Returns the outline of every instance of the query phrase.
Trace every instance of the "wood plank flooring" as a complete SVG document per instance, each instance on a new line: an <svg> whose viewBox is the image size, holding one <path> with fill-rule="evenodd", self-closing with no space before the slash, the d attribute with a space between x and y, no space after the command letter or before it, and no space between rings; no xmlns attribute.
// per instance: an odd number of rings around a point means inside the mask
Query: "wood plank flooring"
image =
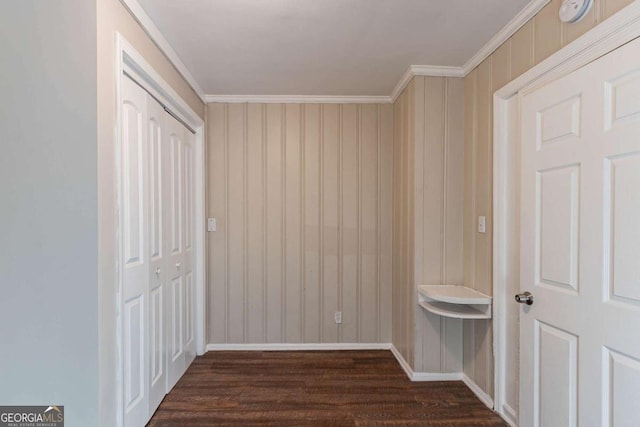
<svg viewBox="0 0 640 427"><path fill-rule="evenodd" d="M412 383L389 351L299 351L293 352L211 352L197 358L180 381L166 397L148 425L154 427L227 426L320 427L373 426L505 426L504 422L475 397L473 393L461 382L432 382Z"/></svg>

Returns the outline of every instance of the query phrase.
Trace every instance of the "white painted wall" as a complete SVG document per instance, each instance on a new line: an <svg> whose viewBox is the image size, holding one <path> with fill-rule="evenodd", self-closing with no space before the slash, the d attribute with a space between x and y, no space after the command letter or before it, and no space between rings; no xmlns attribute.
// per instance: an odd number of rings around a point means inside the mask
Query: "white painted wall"
<svg viewBox="0 0 640 427"><path fill-rule="evenodd" d="M96 2L77 0L39 1L22 0L0 3L0 64L0 122L2 153L0 160L0 346L0 404L64 405L68 427L98 425L98 282L96 98Z"/></svg>

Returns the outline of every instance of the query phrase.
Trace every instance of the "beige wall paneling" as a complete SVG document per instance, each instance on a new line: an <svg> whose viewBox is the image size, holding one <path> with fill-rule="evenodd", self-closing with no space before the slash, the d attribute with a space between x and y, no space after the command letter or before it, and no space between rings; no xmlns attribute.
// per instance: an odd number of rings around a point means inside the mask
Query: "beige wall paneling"
<svg viewBox="0 0 640 427"><path fill-rule="evenodd" d="M562 45L562 33L564 28L561 22L558 18L558 13L563 0L551 0L533 19L533 40L527 41L534 48L534 63L537 64L558 50ZM528 65L526 69L531 68Z"/></svg>
<svg viewBox="0 0 640 427"><path fill-rule="evenodd" d="M470 287L474 287L475 271L475 234L476 220L475 199L476 151L476 141L477 111L475 107L477 103L477 68L464 78L465 102L465 130L464 183L464 219L463 223L464 285ZM474 354L475 348L473 328L475 321L465 320L463 324L463 372L470 378L474 378L475 372L475 359Z"/></svg>
<svg viewBox="0 0 640 427"><path fill-rule="evenodd" d="M405 360L412 366L414 357L413 351L414 347L413 325L414 305L412 300L414 293L411 279L414 262L411 251L410 237L413 226L410 222L409 215L412 199L409 188L411 173L409 169L409 153L411 102L414 82L412 81L394 103L394 156L393 181L394 187L393 202L393 296L393 333L392 342Z"/></svg>
<svg viewBox="0 0 640 427"><path fill-rule="evenodd" d="M359 110L359 145L358 149L359 167L359 189L358 210L359 214L358 249L360 260L358 267L358 310L358 341L363 342L377 342L379 334L379 325L377 321L379 317L379 294L380 290L378 278L379 274L377 254L379 250L379 229L378 224L379 208L378 204L379 184L378 176L379 172L378 152L379 148L379 105L362 105Z"/></svg>
<svg viewBox="0 0 640 427"><path fill-rule="evenodd" d="M463 284L463 241L464 141L463 137L464 109L464 89L462 80L437 77L414 77L394 104L394 246L393 343L414 371L435 373L460 372L462 368L462 321L442 318L417 307L417 284Z"/></svg>
<svg viewBox="0 0 640 427"><path fill-rule="evenodd" d="M603 20L609 17L619 11L626 6L632 3L635 0L601 0L601 11L600 16L602 21Z"/></svg>
<svg viewBox="0 0 640 427"><path fill-rule="evenodd" d="M357 342L358 319L356 315L358 300L358 268L360 257L358 250L358 236L359 226L358 222L359 176L359 163L358 159L359 141L358 125L359 111L358 106L351 104L342 105L341 148L341 158L340 162L341 172L341 198L340 202L341 210L341 250L340 271L341 299L342 323L339 327L339 336L341 341L348 342Z"/></svg>
<svg viewBox="0 0 640 427"><path fill-rule="evenodd" d="M573 41L593 27L600 21L600 4L603 0L594 0L594 3L587 14L577 23L562 23L562 47ZM555 19L547 21L548 25L552 25L554 21L559 21L558 15L556 13Z"/></svg>
<svg viewBox="0 0 640 427"><path fill-rule="evenodd" d="M208 274L209 286L207 312L209 340L215 342L227 342L227 313L228 309L226 280L227 264L226 240L227 218L225 205L227 175L226 150L226 125L213 125L227 122L228 106L223 104L211 104L207 107L208 117L207 123L208 127L207 132L208 157L207 161L208 171L207 194L209 217L216 217L219 231L208 236Z"/></svg>
<svg viewBox="0 0 640 427"><path fill-rule="evenodd" d="M464 80L457 78L447 78L446 83L446 110L445 130L446 134L444 156L444 182L443 229L444 235L442 252L444 256L442 283L460 285L464 284L463 242L464 204L464 167L465 163L464 152L465 141L464 136L465 113L464 102ZM445 341L442 345L441 372L461 372L463 368L463 322L455 319L445 319Z"/></svg>
<svg viewBox="0 0 640 427"><path fill-rule="evenodd" d="M302 244L302 214L301 179L303 175L301 170L303 153L302 148L302 125L304 105L300 104L286 104L285 109L285 115L284 190L284 238L285 244L284 267L285 274L284 285L284 342L297 343L302 341L303 327L302 303L304 282L302 272L303 249Z"/></svg>
<svg viewBox="0 0 640 427"><path fill-rule="evenodd" d="M492 98L493 93L492 86L492 69L491 56L478 66L478 82L476 104L477 113L476 170L475 180L476 204L476 216L486 216L486 233L475 232L475 269L474 288L490 296L492 292L491 267L492 207L491 193L492 189L491 177L492 173Z"/></svg>
<svg viewBox="0 0 640 427"><path fill-rule="evenodd" d="M267 169L265 194L266 208L266 269L267 275L265 308L266 343L278 343L284 340L284 306L283 302L284 290L284 253L285 249L284 232L284 172L284 157L285 153L284 140L285 136L284 127L285 115L284 106L279 104L268 104L266 108L266 171Z"/></svg>
<svg viewBox="0 0 640 427"><path fill-rule="evenodd" d="M523 73L533 66L534 61L533 48L533 22L531 19L519 29L511 38L511 67L512 79Z"/></svg>
<svg viewBox="0 0 640 427"><path fill-rule="evenodd" d="M247 104L234 104L228 106L227 127L227 155L226 160L228 165L227 176L227 234L226 249L228 256L227 264L228 268L228 288L227 296L229 309L227 322L228 338L231 342L245 342L245 323L246 267L246 223L245 219L246 209L246 196L245 186L246 168L245 161L246 157L247 129L246 122Z"/></svg>
<svg viewBox="0 0 640 427"><path fill-rule="evenodd" d="M339 308L339 262L340 228L340 154L341 116L342 106L333 104L322 106L323 123L322 125L321 174L323 205L322 209L323 215L322 219L323 237L322 243L323 249L321 262L323 274L322 287L322 336L324 342L338 342L338 328L334 321L334 314Z"/></svg>
<svg viewBox="0 0 640 427"><path fill-rule="evenodd" d="M493 91L497 90L506 84L511 81L511 40L508 40L497 49L491 57L492 65L492 87Z"/></svg>
<svg viewBox="0 0 640 427"><path fill-rule="evenodd" d="M245 218L246 234L246 273L245 300L247 315L245 325L245 340L249 342L264 342L266 333L264 318L265 313L264 305L266 278L266 264L264 247L266 242L265 205L265 176L266 172L265 161L265 130L266 109L264 105L254 104L248 104L246 114L247 124L246 149L246 185L245 189L247 193L246 201L247 205Z"/></svg>
<svg viewBox="0 0 640 427"><path fill-rule="evenodd" d="M402 112L403 102L406 92L401 92L393 106L393 137L394 141L393 148L393 175L392 184L393 186L392 197L393 202L392 207L392 342L398 351L405 359L407 358L406 343L403 336L404 332L401 311L403 307L402 300L403 293L401 283L401 273L402 269L400 263L402 253L401 240L401 211L403 200L401 189L402 179L400 173L401 168L402 126Z"/></svg>
<svg viewBox="0 0 640 427"><path fill-rule="evenodd" d="M390 342L390 332L381 330L382 318L390 319L390 302L381 300L390 290L390 250L382 251L379 241L390 236L391 219L388 210L383 218L378 206L391 206L391 157L379 157L379 152L392 150L390 107L378 105L262 104L209 104L210 183L209 214L219 218L219 232L209 234L210 304L209 343ZM342 310L343 325L335 325L334 312Z"/></svg>
<svg viewBox="0 0 640 427"><path fill-rule="evenodd" d="M417 293L415 287L416 283L415 270L415 240L416 236L415 225L415 169L416 165L415 146L415 87L416 83L415 78L408 86L409 91L405 103L405 121L407 131L403 142L404 146L403 159L403 176L406 199L403 205L404 211L404 234L405 257L404 262L405 266L404 299L406 310L405 320L407 335L407 345L409 353L408 363L415 368L415 357L416 329L415 318Z"/></svg>
<svg viewBox="0 0 640 427"><path fill-rule="evenodd" d="M304 323L303 342L321 342L321 305L321 279L320 260L322 233L320 225L321 211L321 183L320 179L321 161L321 114L322 106L318 104L304 105L303 140L302 186L303 204L303 273L304 282L303 303Z"/></svg>
<svg viewBox="0 0 640 427"><path fill-rule="evenodd" d="M416 284L438 285L442 284L443 246L444 233L442 228L444 199L444 131L446 98L445 94L446 78L436 78L414 77L414 118L415 134L413 142L415 146L415 215L414 220L415 246L415 276ZM441 347L446 341L445 321L442 317L418 308L416 312L416 360L414 370L421 372L441 372Z"/></svg>
<svg viewBox="0 0 640 427"><path fill-rule="evenodd" d="M491 270L492 266L491 250L492 222L492 151L492 96L493 92L492 71L492 61L490 56L477 69L476 108L477 116L476 133L474 190L475 194L475 210L477 216L481 215L486 216L486 233L478 233L474 226L473 232L474 252L474 288L491 296L492 290ZM491 322L487 320L475 320L471 326L473 338L468 344L472 345L472 355L474 359L473 380L491 396L493 386L492 363Z"/></svg>
<svg viewBox="0 0 640 427"><path fill-rule="evenodd" d="M393 293L392 288L393 284L392 271L393 260L392 256L393 250L393 222L394 196L393 191L394 179L393 175L394 157L394 105L381 105L379 115L379 154L378 158L379 166L379 194L378 203L380 215L378 219L378 225L380 241L378 259L378 267L379 273L378 277L380 294L379 302L379 341L384 342L392 342L393 313L392 308Z"/></svg>

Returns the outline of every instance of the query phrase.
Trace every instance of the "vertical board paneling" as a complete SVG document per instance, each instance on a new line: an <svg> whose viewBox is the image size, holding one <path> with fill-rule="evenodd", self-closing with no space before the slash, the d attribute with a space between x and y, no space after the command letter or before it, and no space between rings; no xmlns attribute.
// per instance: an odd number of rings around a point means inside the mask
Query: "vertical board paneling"
<svg viewBox="0 0 640 427"><path fill-rule="evenodd" d="M562 2L561 0L552 0L533 18L533 41L524 39L521 41L532 47L534 51L534 63L539 63L558 50L562 45L562 32L563 28L559 19L556 19ZM519 69L528 69L530 65L526 64L520 64Z"/></svg>
<svg viewBox="0 0 640 427"><path fill-rule="evenodd" d="M446 118L447 132L445 180L445 210L444 219L445 223L444 230L446 238L446 245L444 250L446 262L443 281L447 284L464 284L463 265L463 227L464 205L464 172L466 163L464 153L465 143L464 132L466 121L464 103L465 89L462 79L448 78L447 83L447 109Z"/></svg>
<svg viewBox="0 0 640 427"><path fill-rule="evenodd" d="M320 179L321 157L320 153L321 145L321 104L304 106L304 163L302 167L304 175L304 186L303 190L304 202L304 305L303 309L304 319L304 342L321 342L321 286L320 254L322 247L320 243L322 237L320 225L321 210L321 183Z"/></svg>
<svg viewBox="0 0 640 427"><path fill-rule="evenodd" d="M601 9L602 10L601 17L601 21L609 17L619 11L626 6L632 3L634 0L602 0L603 6Z"/></svg>
<svg viewBox="0 0 640 427"><path fill-rule="evenodd" d="M246 126L245 119L246 105L237 104L228 106L227 126L228 130L227 136L228 188L228 216L227 220L228 232L227 248L228 252L228 302L229 306L227 323L228 333L228 339L234 342L244 342L245 302L245 294L244 290L245 282L245 226L244 221L246 196L244 187L245 179L245 148Z"/></svg>
<svg viewBox="0 0 640 427"><path fill-rule="evenodd" d="M208 107L207 151L208 157L207 189L209 189L208 210L211 216L216 217L220 227L226 227L225 190L226 186L225 175L225 148L226 106L222 104L213 104ZM208 242L208 277L210 281L208 307L208 327L209 339L213 342L226 342L226 294L227 290L226 281L226 248L225 235L222 231L209 236Z"/></svg>
<svg viewBox="0 0 640 427"><path fill-rule="evenodd" d="M360 186L359 215L359 251L361 259L359 267L359 322L359 338L361 342L377 342L378 338L379 298L379 272L378 267L379 235L378 221L379 217L379 168L378 155L380 130L379 123L379 105L362 105L360 113L360 141L359 154L360 174L359 178Z"/></svg>
<svg viewBox="0 0 640 427"><path fill-rule="evenodd" d="M284 338L282 328L284 306L282 300L284 272L282 267L283 239L284 234L283 221L284 212L282 207L284 199L282 189L284 180L283 171L284 135L282 126L284 118L283 106L276 104L268 104L266 108L267 123L266 130L266 154L267 174L266 181L267 185L265 197L266 201L266 222L267 226L266 233L266 263L267 267L266 308L267 312L266 321L266 341L272 343L282 342Z"/></svg>
<svg viewBox="0 0 640 427"><path fill-rule="evenodd" d="M264 142L264 110L261 105L252 104L248 106L247 143L247 216L247 291L246 300L247 304L246 323L247 335L245 339L249 342L259 342L264 340L264 293L265 283L264 270L265 266L263 253L265 237L263 218L265 213L264 184L264 154L263 150Z"/></svg>
<svg viewBox="0 0 640 427"><path fill-rule="evenodd" d="M395 347L406 360L408 356L404 336L403 307L402 270L400 261L402 258L402 238L401 234L402 216L403 194L401 190L402 176L401 172L402 168L402 141L403 119L402 115L403 109L403 103L407 91L403 91L399 96L393 106L393 137L394 143L392 149L393 153L392 206L392 341Z"/></svg>
<svg viewBox="0 0 640 427"><path fill-rule="evenodd" d="M379 161L378 203L380 215L378 219L379 246L378 267L379 312L378 316L379 332L378 341L384 341L385 337L391 342L393 324L392 302L393 298L392 293L392 266L393 260L392 255L393 247L393 215L394 203L390 203L393 199L393 187L394 183L393 174L394 144L387 143L394 140L393 128L394 118L392 105L382 105L378 108L380 112L378 125L380 130L378 145Z"/></svg>
<svg viewBox="0 0 640 427"><path fill-rule="evenodd" d="M404 300L407 308L405 320L409 352L407 361L411 366L415 366L415 321L414 314L416 310L415 299L416 292L415 287L415 233L413 229L415 214L415 143L415 80L409 84L409 93L405 103L406 124L408 131L404 139L404 163L406 174L404 174L404 190L406 194L406 200L404 206L404 226L403 233L405 245L405 257L404 262L406 275L404 282Z"/></svg>
<svg viewBox="0 0 640 427"><path fill-rule="evenodd" d="M339 247L340 237L339 218L340 184L339 180L340 152L340 116L341 106L337 105L322 105L323 114L322 135L322 181L323 189L322 193L323 203L322 211L323 215L323 255L322 259L323 269L322 334L323 342L338 342L338 328L334 321L334 314L339 308Z"/></svg>
<svg viewBox="0 0 640 427"><path fill-rule="evenodd" d="M360 106L352 104L342 105L341 154L341 217L342 231L341 252L342 256L341 263L342 318L341 333L341 339L345 342L358 342L357 331L358 327L356 314L358 305L358 274L360 257L358 251L358 234L359 228L358 219L359 185L359 148L360 144L359 121Z"/></svg>
<svg viewBox="0 0 640 427"><path fill-rule="evenodd" d="M391 251L392 119L391 106L377 105L263 104L209 104L209 216L218 217L218 232L209 234L210 304L209 338L211 343L386 342L391 341ZM337 325L334 320L335 311L343 311L343 324Z"/></svg>
<svg viewBox="0 0 640 427"><path fill-rule="evenodd" d="M534 57L533 52L533 21L531 19L517 31L511 38L511 70L513 78L519 76L533 66L533 61ZM484 62L488 60L487 58Z"/></svg>
<svg viewBox="0 0 640 427"><path fill-rule="evenodd" d="M288 104L285 108L286 117L285 140L285 215L284 219L285 259L285 271L286 277L285 282L285 342L300 342L302 338L302 312L301 308L302 282L302 267L301 226L302 216L301 183L301 138L302 132L301 125L302 111L304 107L300 104Z"/></svg>
<svg viewBox="0 0 640 427"><path fill-rule="evenodd" d="M478 68L478 83L476 108L478 112L476 152L476 171L475 182L484 181L482 185L476 185L476 215L486 216L486 233L476 233L475 240L475 275L474 282L476 289L487 294L491 294L491 265L490 261L492 222L491 184L490 179L492 167L492 83L492 73L491 60L487 58Z"/></svg>
<svg viewBox="0 0 640 427"><path fill-rule="evenodd" d="M440 318L417 307L415 286L423 284L461 284L463 274L462 213L464 170L464 143L462 125L464 118L462 108L464 92L461 79L451 79L436 77L416 77L407 88L407 98L409 102L408 117L402 121L398 134L402 143L407 145L401 156L408 161L407 173L400 172L398 178L408 180L401 190L407 197L401 204L406 211L406 229L399 239L407 242L406 258L414 262L406 268L407 285L400 311L410 313L407 326L407 338L414 347L407 360L412 360L413 369L420 372L459 372L462 367L462 325L460 321Z"/></svg>

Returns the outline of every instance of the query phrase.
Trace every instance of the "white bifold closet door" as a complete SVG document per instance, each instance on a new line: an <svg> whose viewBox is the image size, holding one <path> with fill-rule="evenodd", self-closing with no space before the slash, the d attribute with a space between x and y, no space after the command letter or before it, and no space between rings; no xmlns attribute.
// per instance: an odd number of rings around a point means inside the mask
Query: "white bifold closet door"
<svg viewBox="0 0 640 427"><path fill-rule="evenodd" d="M120 221L122 280L122 319L124 422L126 426L144 426L167 393L177 382L195 357L193 256L194 136L143 89L127 77L122 79L120 189Z"/></svg>

